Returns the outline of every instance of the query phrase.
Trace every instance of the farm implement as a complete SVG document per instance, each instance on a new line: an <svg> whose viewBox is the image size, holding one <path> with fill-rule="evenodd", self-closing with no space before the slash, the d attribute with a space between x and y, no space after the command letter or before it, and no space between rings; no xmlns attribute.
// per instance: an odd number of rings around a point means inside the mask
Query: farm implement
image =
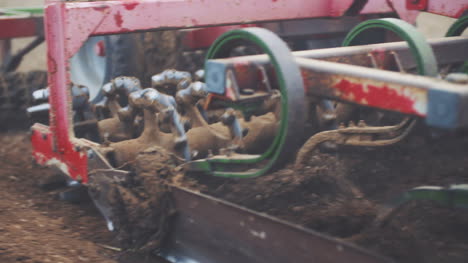
<svg viewBox="0 0 468 263"><path fill-rule="evenodd" d="M143 220L149 220L155 225L143 241L131 239L131 247L153 251L173 262L386 262L390 261L343 242L274 218L186 188L177 178L187 175L249 180L289 166L300 170L316 151L339 151L341 147L381 147L399 143L421 126L436 131L463 130L468 126L468 70L468 38L461 36L468 23L466 1L453 1L443 4L439 1L326 1L282 0L230 1L208 0L178 1L46 1L44 26L48 52L49 87L35 93L37 100L49 99L43 106L29 111L49 111L49 126L37 123L30 129L34 160L39 164L56 168L68 176L71 185L87 186L92 199L105 218L109 229L118 231L131 224L133 231L145 232L137 222L123 221L118 203ZM107 35L156 30L208 28L185 40L200 49L207 47L203 70L187 71L172 69L152 73L150 80L136 74L138 62L127 47L125 56L114 48L127 40L113 39ZM459 18L443 38L428 40L411 24L419 10ZM145 194L130 193L125 189L130 184L144 189ZM427 197L414 189L407 194L406 199ZM147 210L130 210L144 202ZM439 191L443 189L426 187L418 190ZM109 70L127 64L126 70Z"/></svg>

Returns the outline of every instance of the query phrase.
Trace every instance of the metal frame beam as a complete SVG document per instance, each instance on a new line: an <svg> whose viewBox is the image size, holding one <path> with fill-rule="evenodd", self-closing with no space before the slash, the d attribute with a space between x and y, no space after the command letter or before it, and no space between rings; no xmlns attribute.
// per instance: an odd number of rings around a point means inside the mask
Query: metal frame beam
<svg viewBox="0 0 468 263"><path fill-rule="evenodd" d="M404 69L412 69L416 65L405 42L348 47L297 52L292 52L301 69L307 95L348 102L380 109L394 111L426 118L428 125L444 128L468 127L468 119L462 115L468 108L468 86L451 83L438 79L372 68L375 64L384 66L390 61L395 61L395 56ZM232 58L211 60L206 63L206 81L209 91L214 93L223 94L228 72L233 72L238 86L245 88L256 88L260 80L260 66L265 68L272 75L272 68L266 55L258 55ZM456 37L429 41L439 59L439 63L444 65L468 60L468 54L463 51L468 44L468 37Z"/></svg>

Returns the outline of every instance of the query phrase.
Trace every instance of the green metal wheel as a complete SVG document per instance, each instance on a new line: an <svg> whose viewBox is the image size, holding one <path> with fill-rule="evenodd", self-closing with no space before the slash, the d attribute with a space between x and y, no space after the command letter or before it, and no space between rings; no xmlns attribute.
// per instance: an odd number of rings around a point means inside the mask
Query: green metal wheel
<svg viewBox="0 0 468 263"><path fill-rule="evenodd" d="M451 26L448 30L445 36L447 37L458 36L459 36L464 32L468 25L468 15L460 18L453 24Z"/></svg>
<svg viewBox="0 0 468 263"><path fill-rule="evenodd" d="M423 35L412 25L402 20L393 18L385 18L383 19L369 20L362 23L353 28L344 39L343 46L349 46L356 45L358 41L362 41L362 34L367 31L373 29L378 29L387 30L395 33L402 39L407 42L412 53L415 58L417 65L417 72L421 75L438 77L438 65L432 48L428 43ZM383 38L381 42L385 42Z"/></svg>
<svg viewBox="0 0 468 263"><path fill-rule="evenodd" d="M228 57L231 50L240 44L251 44L259 47L265 53L269 56L276 73L277 81L281 95L281 118L276 137L270 147L261 155L254 155L250 158L232 159L211 158L195 161L189 164L191 167L216 176L245 178L259 176L291 159L299 147L302 140L303 126L306 120L306 111L305 94L302 77L298 66L286 43L273 33L263 28L249 28L245 29L235 30L226 33L216 40L209 50L207 56L207 60L212 59ZM244 172L238 170L245 165Z"/></svg>

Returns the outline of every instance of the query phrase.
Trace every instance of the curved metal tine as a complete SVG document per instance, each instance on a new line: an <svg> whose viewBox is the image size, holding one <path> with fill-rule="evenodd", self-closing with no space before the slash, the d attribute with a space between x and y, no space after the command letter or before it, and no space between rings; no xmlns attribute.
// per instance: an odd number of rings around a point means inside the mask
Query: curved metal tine
<svg viewBox="0 0 468 263"><path fill-rule="evenodd" d="M362 141L356 140L356 142L350 141L346 143L347 145L356 146L385 146L394 144L402 140L408 136L414 127L417 121L413 119L405 129L399 134L395 137L390 139L380 139L368 141Z"/></svg>
<svg viewBox="0 0 468 263"><path fill-rule="evenodd" d="M401 122L396 125L391 126L371 127L367 127L363 128L361 127L351 127L343 128L339 129L339 132L344 133L351 133L370 134L394 132L398 131L403 128L414 119L410 117L405 117Z"/></svg>

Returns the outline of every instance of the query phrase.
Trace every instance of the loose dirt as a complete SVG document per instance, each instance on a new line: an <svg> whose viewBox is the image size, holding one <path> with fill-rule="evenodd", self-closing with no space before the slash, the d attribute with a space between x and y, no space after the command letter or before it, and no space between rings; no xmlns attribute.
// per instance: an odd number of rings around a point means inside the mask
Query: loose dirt
<svg viewBox="0 0 468 263"><path fill-rule="evenodd" d="M26 132L12 132L0 134L0 258L0 262L4 263L17 262L31 263L60 262L66 263L86 262L121 263L140 262L147 263L163 261L151 255L144 254L122 253L113 249L119 248L120 242L113 232L107 230L105 221L91 202L85 202L78 204L72 204L58 199L58 194L65 189L47 191L38 186L56 175L49 169L37 167L32 164L29 137Z"/></svg>
<svg viewBox="0 0 468 263"><path fill-rule="evenodd" d="M468 140L453 134L445 134L444 138L434 139L429 136L414 136L399 145L385 148L370 149L344 148L333 154L316 152L303 170L295 170L291 167L258 178L237 180L196 176L191 176L189 182L197 181L195 188L209 194L307 227L359 245L389 257L398 262L465 262L468 255L468 237L464 234L468 229L468 211L445 206L429 201L409 202L383 225L375 219L382 214L382 208L391 203L405 191L417 186L426 185L446 186L452 184L467 183L466 174L468 167L467 147Z"/></svg>
<svg viewBox="0 0 468 263"><path fill-rule="evenodd" d="M445 185L465 183L468 166L467 148L468 139L450 133L437 140L415 135L399 145L385 148L371 149L344 148L333 154L316 152L303 169L295 171L292 166L259 178L236 180L193 175L173 178L181 184L215 196L307 227L359 245L387 256L398 262L465 262L468 255L468 238L465 234L468 230L468 211L427 201L410 203L406 205L384 224L375 224L381 208L412 187L423 185ZM34 167L30 162L28 134L21 132L1 134L0 139L1 148L0 153L0 232L0 262L133 262L139 255L126 254L122 257L119 252L107 249L103 245L118 247L127 242L128 248L142 247L150 250L159 245L151 241L160 240L163 234L157 224L150 228L150 221L157 221L161 212L149 209L158 205L161 199L150 193L164 193L158 183L178 173L176 169L167 170L168 164L175 169L178 160L169 159L157 149L149 149L141 154L137 163L136 177L128 193L141 200L137 205L127 204L123 207L135 207L120 214L121 233L116 236L106 230L104 221L91 203L75 205L57 200L58 191L44 191L37 185L54 173L47 169ZM143 256L138 262L158 262ZM152 175L148 170L154 170L156 164L157 168ZM139 243L128 242L137 239Z"/></svg>
<svg viewBox="0 0 468 263"><path fill-rule="evenodd" d="M2 134L0 138L0 196L0 253L0 262L24 262L31 263L54 262L115 262L116 253L111 250L104 249L99 245L111 245L113 239L112 234L106 230L104 221L96 211L91 203L78 205L74 205L57 200L57 191L46 192L40 189L38 185L45 178L54 174L49 169L34 167L31 161L30 146L27 134L23 132Z"/></svg>

